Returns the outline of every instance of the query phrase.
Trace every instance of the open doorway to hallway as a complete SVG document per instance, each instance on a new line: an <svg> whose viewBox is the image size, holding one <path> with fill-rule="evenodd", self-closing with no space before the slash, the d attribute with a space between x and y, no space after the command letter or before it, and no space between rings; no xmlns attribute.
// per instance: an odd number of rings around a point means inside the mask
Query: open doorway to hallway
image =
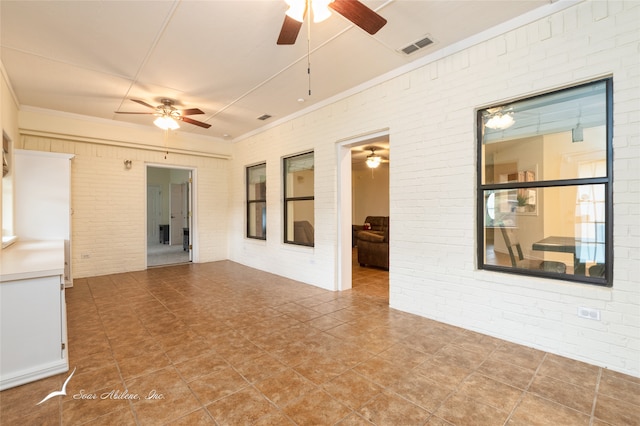
<svg viewBox="0 0 640 426"><path fill-rule="evenodd" d="M340 276L338 286L340 290L352 289L352 291L384 299L387 304L389 300L389 215L390 208L389 199L389 159L390 147L388 130L363 137L341 142L338 146L338 159L340 171L339 194L339 225L341 238L340 247ZM381 239L379 243L367 244L361 241L358 248L358 235L371 218L376 222L370 232ZM386 226L378 227L383 222Z"/></svg>
<svg viewBox="0 0 640 426"><path fill-rule="evenodd" d="M191 262L191 237L192 229L190 212L192 203L191 192L191 186L192 170L154 166L147 166L147 266L151 267L172 264Z"/></svg>
<svg viewBox="0 0 640 426"><path fill-rule="evenodd" d="M377 218L389 218L389 144L387 138L366 141L362 144L351 148L352 166L352 222L353 226L352 241L353 246L352 255L352 288L354 292L384 299L388 302L389 296L389 276L388 272L389 260L388 222ZM358 245L358 238L361 228L366 226L373 229L365 231L367 235L375 232L375 237L383 237L380 242L362 241ZM379 223L373 224L371 218ZM376 225L384 227L379 230Z"/></svg>

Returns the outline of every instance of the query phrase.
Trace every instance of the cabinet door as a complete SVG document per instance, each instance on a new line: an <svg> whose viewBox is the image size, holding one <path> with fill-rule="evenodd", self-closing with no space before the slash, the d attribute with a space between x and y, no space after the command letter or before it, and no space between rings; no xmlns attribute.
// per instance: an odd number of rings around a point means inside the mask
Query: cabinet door
<svg viewBox="0 0 640 426"><path fill-rule="evenodd" d="M61 275L5 282L0 285L0 329L2 338L0 340L0 370L3 382L19 375L36 375L40 371L48 370L57 365L66 357L66 351L61 347L66 338L66 320L63 313L64 305L64 293L61 289Z"/></svg>

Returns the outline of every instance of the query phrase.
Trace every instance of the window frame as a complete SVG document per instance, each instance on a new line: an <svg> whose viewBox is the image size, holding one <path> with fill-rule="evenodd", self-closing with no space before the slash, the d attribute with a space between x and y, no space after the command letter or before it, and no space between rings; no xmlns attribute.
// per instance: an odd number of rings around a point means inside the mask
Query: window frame
<svg viewBox="0 0 640 426"><path fill-rule="evenodd" d="M250 225L251 215L251 210L254 205L260 203L264 203L265 215L266 216L266 208L267 206L266 201L266 162L262 162L245 167L245 175L246 221L246 238L261 240L267 240L267 230L266 217L265 219L262 224L262 232L263 236L251 235L251 229ZM251 198L250 184L251 184L250 176L251 170L254 170L259 167L265 167L265 185L264 198Z"/></svg>
<svg viewBox="0 0 640 426"><path fill-rule="evenodd" d="M601 286L611 287L613 283L613 134L613 77L608 77L547 92L477 109L476 114L476 142L477 148L476 169L476 214L477 232L476 237L477 263L478 269L503 272L519 275L534 276ZM587 86L605 82L605 95L606 115L605 119L606 133L606 176L602 177L560 179L552 180L540 180L529 182L517 182L484 184L482 180L484 164L483 151L483 112L488 109L500 107L513 103L546 96L552 94ZM534 188L542 189L597 184L604 184L605 204L605 243L604 264L606 265L604 277L594 277L572 274L561 274L539 270L533 270L488 264L485 259L486 249L485 231L486 221L484 206L485 202L484 197L486 191L497 190L512 190Z"/></svg>
<svg viewBox="0 0 640 426"><path fill-rule="evenodd" d="M288 206L290 202L303 201L314 201L314 211L315 209L315 185L314 188L314 194L310 196L292 197L287 197L287 161L295 158L312 154L313 156L314 166L315 164L315 154L313 150L309 150L298 154L288 156L282 158L283 196L283 243L310 247L314 247L315 243L306 243L296 242L293 237L288 235Z"/></svg>

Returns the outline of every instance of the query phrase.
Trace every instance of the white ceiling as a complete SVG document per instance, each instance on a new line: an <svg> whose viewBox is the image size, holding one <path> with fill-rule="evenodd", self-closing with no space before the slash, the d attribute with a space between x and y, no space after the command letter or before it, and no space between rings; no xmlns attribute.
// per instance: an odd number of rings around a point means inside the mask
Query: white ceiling
<svg viewBox="0 0 640 426"><path fill-rule="evenodd" d="M361 1L388 20L388 24L373 37L335 13L325 22L311 25L310 52L308 56L307 23L303 26L295 46L277 46L276 42L287 7L283 0L133 1L24 1L1 0L0 5L1 61L20 105L54 110L126 122L151 125L152 117L145 115L119 115L115 111L149 112L145 107L130 100L137 99L156 106L162 98L174 99L181 108L201 108L206 114L190 117L213 125L208 130L182 122L180 130L215 137L234 139L309 107L522 14L549 4L554 0L448 1L417 0ZM435 43L410 55L398 51L405 46L428 35ZM272 115L269 120L261 121L256 118L264 114ZM307 74L308 57L311 62L311 75Z"/></svg>

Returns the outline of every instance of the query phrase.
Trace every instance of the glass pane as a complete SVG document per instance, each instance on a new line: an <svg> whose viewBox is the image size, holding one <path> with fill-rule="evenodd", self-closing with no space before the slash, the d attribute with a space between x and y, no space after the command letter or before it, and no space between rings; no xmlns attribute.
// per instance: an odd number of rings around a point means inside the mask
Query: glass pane
<svg viewBox="0 0 640 426"><path fill-rule="evenodd" d="M525 198L520 190L507 190L485 191L484 195L485 203L485 264L528 269L535 269L570 274L604 277L605 265L605 184L594 185L572 186L527 189Z"/></svg>
<svg viewBox="0 0 640 426"><path fill-rule="evenodd" d="M288 198L314 196L314 158L313 153L310 153L288 158L284 160L284 165L286 173L286 183L285 181L286 192L285 196Z"/></svg>
<svg viewBox="0 0 640 426"><path fill-rule="evenodd" d="M297 201L290 201L286 203L287 208L286 241L301 244L310 245L314 244L314 200L299 200Z"/></svg>
<svg viewBox="0 0 640 426"><path fill-rule="evenodd" d="M266 203L264 202L249 203L248 220L248 236L258 238L266 238Z"/></svg>
<svg viewBox="0 0 640 426"><path fill-rule="evenodd" d="M607 145L606 126L606 82L599 82L589 85L553 93L481 111L482 140L483 184L514 182L520 181L570 179L585 177L606 177L606 149ZM593 164L600 161L603 166L587 170L580 166L585 163ZM504 117L511 117L510 122ZM500 122L497 118L504 119Z"/></svg>
<svg viewBox="0 0 640 426"><path fill-rule="evenodd" d="M248 199L249 200L262 200L266 199L266 164L261 164L263 165L259 165L247 168Z"/></svg>

